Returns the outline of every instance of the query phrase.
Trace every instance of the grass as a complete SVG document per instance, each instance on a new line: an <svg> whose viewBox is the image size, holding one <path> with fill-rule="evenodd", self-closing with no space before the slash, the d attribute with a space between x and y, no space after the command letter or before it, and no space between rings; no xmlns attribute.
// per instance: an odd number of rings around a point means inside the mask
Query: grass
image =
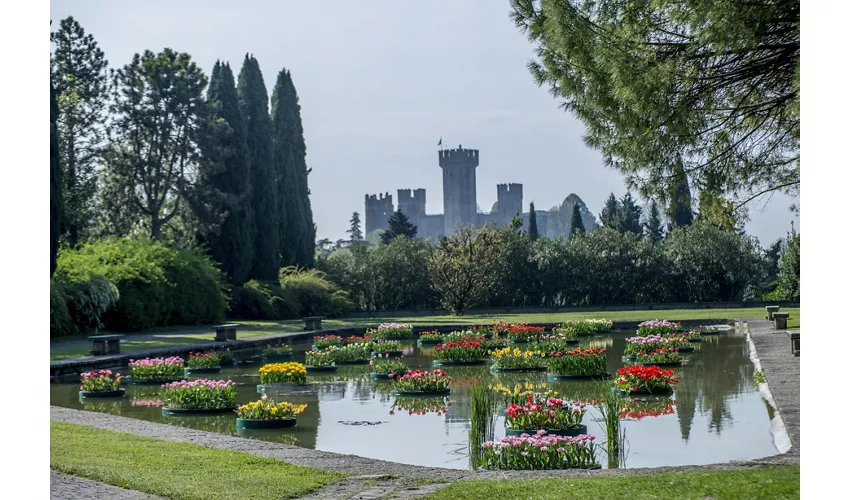
<svg viewBox="0 0 850 500"><path fill-rule="evenodd" d="M99 429L88 426L50 421L50 467L61 472L83 477L125 488L176 499L224 499L241 498L264 499L297 498L341 479L343 474L328 472L238 452L208 448L193 444L168 442L141 436Z"/></svg>
<svg viewBox="0 0 850 500"><path fill-rule="evenodd" d="M449 315L400 317L340 318L323 320L323 328L332 328L358 326L363 327L375 326L385 322L398 322L416 325L487 324L501 320L512 322L539 323L551 323L574 319L605 318L617 321L640 321L654 319L683 320L702 319L755 318L765 317L765 308L740 308L736 309L683 309L661 310L573 312L565 313L544 312L538 313L453 316ZM215 335L210 324L188 327L165 327L127 335L122 341L121 350L125 353L145 349L183 345L212 341ZM245 339L260 336L303 331L303 322L299 320L271 321L254 321L228 320L242 325L238 331L238 338ZM65 359L74 357L87 356L91 345L83 336L51 340L51 360ZM799 329L800 308L784 309L790 313L788 329Z"/></svg>
<svg viewBox="0 0 850 500"><path fill-rule="evenodd" d="M707 498L724 499L788 499L800 497L800 469L796 466L787 466L740 470L668 473L651 475L606 476L597 478L505 480L481 480L459 481L425 498L432 500L445 500L503 498L520 499L550 499L554 500L595 498L636 500L645 499L703 499Z"/></svg>

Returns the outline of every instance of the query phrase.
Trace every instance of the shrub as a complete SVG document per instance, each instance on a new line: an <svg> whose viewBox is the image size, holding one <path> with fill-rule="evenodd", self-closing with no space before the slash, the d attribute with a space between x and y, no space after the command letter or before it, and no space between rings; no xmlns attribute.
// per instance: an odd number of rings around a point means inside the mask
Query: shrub
<svg viewBox="0 0 850 500"><path fill-rule="evenodd" d="M291 293L299 305L299 315L304 316L339 316L353 309L353 305L349 299L346 292L340 289L333 283L327 279L325 273L314 269L305 270L291 266L280 269L280 285L287 292Z"/></svg>
<svg viewBox="0 0 850 500"><path fill-rule="evenodd" d="M117 287L119 294L117 302L102 315L103 328L114 331L132 331L173 324L190 324L219 322L223 320L227 302L221 287L220 272L208 257L194 251L172 248L160 242L147 239L120 238L99 240L71 250L64 250L57 260L57 275L65 285L93 280L97 276L103 276Z"/></svg>
<svg viewBox="0 0 850 500"><path fill-rule="evenodd" d="M77 332L77 327L72 320L62 289L61 285L51 279L50 290L50 338L75 335Z"/></svg>
<svg viewBox="0 0 850 500"><path fill-rule="evenodd" d="M64 294L67 299L68 311L75 324L83 330L93 328L98 331L103 325L101 319L102 315L115 305L119 299L119 292L116 286L103 276L95 275L86 280L67 283L64 287ZM57 279L63 279L60 274Z"/></svg>
<svg viewBox="0 0 850 500"><path fill-rule="evenodd" d="M272 283L250 280L241 286L235 287L230 302L230 314L237 318L250 319L266 319L271 320L299 318L300 305L292 292L283 289L279 283Z"/></svg>

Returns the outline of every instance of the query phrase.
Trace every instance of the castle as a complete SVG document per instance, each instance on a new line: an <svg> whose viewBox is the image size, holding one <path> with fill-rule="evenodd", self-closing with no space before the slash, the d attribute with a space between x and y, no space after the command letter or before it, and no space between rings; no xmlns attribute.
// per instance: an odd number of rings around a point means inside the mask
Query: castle
<svg viewBox="0 0 850 500"><path fill-rule="evenodd" d="M397 209L407 216L412 224L418 227L417 236L437 241L441 236L451 235L458 224L477 228L488 224L507 225L516 214L522 214L524 228L528 228L528 213L523 213L523 187L521 183L497 184L497 204L491 212L477 212L476 169L479 164L479 150L459 147L438 151L438 164L442 170L444 214L426 214L426 189L397 189ZM380 195L365 195L365 224L366 234L379 229L387 229L387 220L394 211L392 195L388 192ZM547 234L548 211L536 210L538 230L540 234Z"/></svg>

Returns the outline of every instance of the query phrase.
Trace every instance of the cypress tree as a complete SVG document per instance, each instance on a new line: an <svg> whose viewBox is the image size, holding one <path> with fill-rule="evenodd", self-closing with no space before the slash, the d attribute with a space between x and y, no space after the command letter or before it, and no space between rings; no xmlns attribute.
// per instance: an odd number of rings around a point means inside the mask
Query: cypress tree
<svg viewBox="0 0 850 500"><path fill-rule="evenodd" d="M683 227L691 225L693 222L692 199L687 176L680 162L675 172L676 178L673 191L670 196L670 201L668 209L668 214L672 227Z"/></svg>
<svg viewBox="0 0 850 500"><path fill-rule="evenodd" d="M251 208L255 224L254 243L254 262L251 277L266 280L277 280L280 267L280 244L278 187L274 173L273 151L272 142L273 128L268 109L269 98L258 62L253 56L246 55L238 79L238 94L241 111L245 122L245 130L250 169Z"/></svg>
<svg viewBox="0 0 850 500"><path fill-rule="evenodd" d="M635 204L630 192L627 192L620 201L618 209L617 217L619 225L618 229L621 233L630 232L638 235L642 234L643 230L640 220L642 209Z"/></svg>
<svg viewBox="0 0 850 500"><path fill-rule="evenodd" d="M600 214L600 221L604 227L612 228L619 231L618 210L618 203L613 193L611 193L605 204L604 208Z"/></svg>
<svg viewBox="0 0 850 500"><path fill-rule="evenodd" d="M586 233L585 229L581 214L580 207L576 202L573 206L571 218L570 223L570 236L577 233Z"/></svg>
<svg viewBox="0 0 850 500"><path fill-rule="evenodd" d="M211 119L217 126L214 147L210 153L213 157L211 162L205 162L199 172L199 183L222 195L212 210L223 217L219 230L213 233L202 235L200 240L208 244L210 253L215 260L221 263L222 270L228 275L234 284L241 284L249 279L254 262L254 250L255 240L249 195L250 178L249 155L245 127L233 74L229 64L217 61L213 67L207 97Z"/></svg>
<svg viewBox="0 0 850 500"><path fill-rule="evenodd" d="M50 271L52 275L56 267L56 258L58 250L59 231L62 212L61 171L58 137L56 121L58 114L58 108L53 87L51 83L50 92Z"/></svg>
<svg viewBox="0 0 850 500"><path fill-rule="evenodd" d="M538 239L539 233L537 223L537 218L535 209L533 201L532 203L531 201L529 211L529 238L533 241Z"/></svg>
<svg viewBox="0 0 850 500"><path fill-rule="evenodd" d="M655 200L653 199L650 205L649 217L645 226L645 235L651 242L657 242L663 239L663 230L658 206Z"/></svg>
<svg viewBox="0 0 850 500"><path fill-rule="evenodd" d="M307 267L313 264L315 249L315 229L309 197L308 178L309 170L306 165L306 151L297 93L289 71L284 69L278 73L272 97L272 113L274 128L275 173L277 178L281 219L279 223L281 250L284 265L296 265Z"/></svg>

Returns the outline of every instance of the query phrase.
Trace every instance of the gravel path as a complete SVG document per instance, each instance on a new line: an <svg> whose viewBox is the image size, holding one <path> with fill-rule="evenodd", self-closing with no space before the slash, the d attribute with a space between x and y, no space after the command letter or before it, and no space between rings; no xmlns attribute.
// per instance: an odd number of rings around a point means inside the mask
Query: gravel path
<svg viewBox="0 0 850 500"><path fill-rule="evenodd" d="M768 465L799 465L799 358L791 354L787 333L773 333L771 324L764 320L749 320L748 327L777 409L792 444L788 452L757 460L698 466L685 466L633 469L595 470L475 472L463 470L422 467L315 450L258 440L248 439L105 414L51 406L51 420L81 424L175 442L185 442L222 449L232 450L316 468L357 474L336 484L321 489L308 498L315 499L348 498L373 499L390 497L403 499L420 497L447 486L451 481L462 480L556 477L591 477L605 475L650 474L668 472L743 469ZM126 498L122 497L72 496L58 498Z"/></svg>
<svg viewBox="0 0 850 500"><path fill-rule="evenodd" d="M75 476L63 474L51 469L50 474L51 500L151 500L163 498L146 494L138 491L126 489Z"/></svg>

